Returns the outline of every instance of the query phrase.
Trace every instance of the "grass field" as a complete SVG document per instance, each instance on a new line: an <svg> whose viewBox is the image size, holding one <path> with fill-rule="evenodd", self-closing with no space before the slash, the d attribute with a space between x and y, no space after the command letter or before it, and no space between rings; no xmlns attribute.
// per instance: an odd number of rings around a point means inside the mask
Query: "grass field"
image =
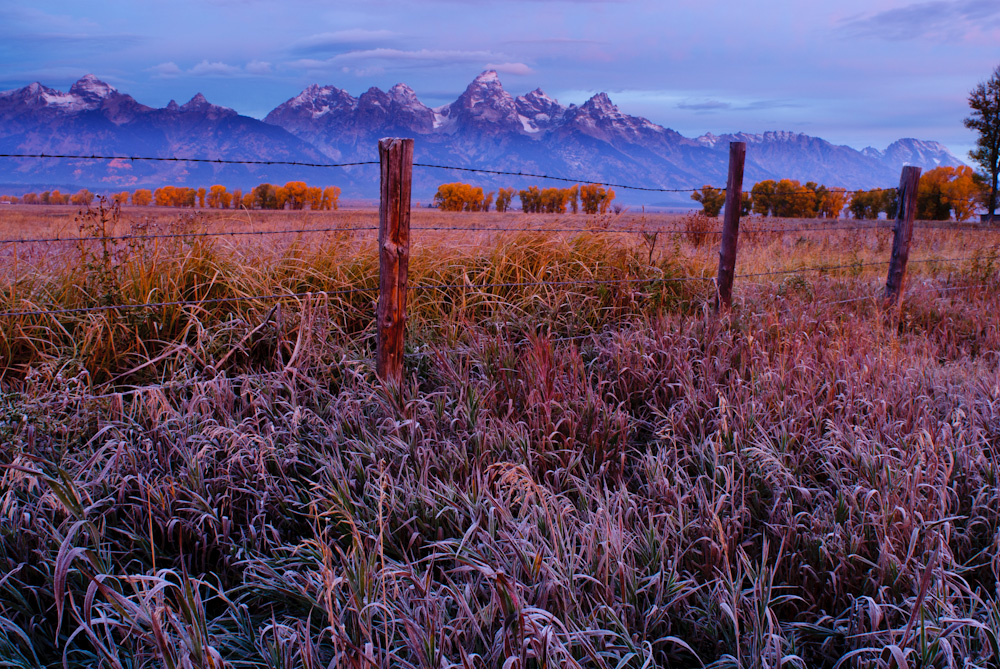
<svg viewBox="0 0 1000 669"><path fill-rule="evenodd" d="M3 207L0 238L172 235L155 239L0 245L0 312L0 350L0 667L225 667L995 667L1000 660L1000 361L999 232L916 226L904 307L896 314L881 304L892 231L837 229L857 222L749 220L743 222L733 312L712 314L717 253L716 220L635 212L603 217L415 212L406 379L400 388L379 383L373 370L375 292L305 294L377 287L375 244L376 211L216 215L151 209L79 216L67 208ZM204 231L255 231L338 228L324 233L201 237ZM95 311L35 312L207 299L230 301Z"/></svg>

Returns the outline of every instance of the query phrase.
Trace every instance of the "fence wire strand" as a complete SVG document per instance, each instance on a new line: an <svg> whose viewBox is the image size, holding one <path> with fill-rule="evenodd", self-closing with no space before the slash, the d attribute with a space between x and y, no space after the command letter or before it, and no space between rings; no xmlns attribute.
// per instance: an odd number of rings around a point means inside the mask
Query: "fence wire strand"
<svg viewBox="0 0 1000 669"><path fill-rule="evenodd" d="M40 316L179 306L199 306L213 304L303 298L313 296L333 296L366 293L377 293L378 287L323 291L212 298L197 300L185 300L40 310L32 310L0 312L0 317ZM543 280L514 282L431 284L417 284L407 287L411 291L471 289L476 290L546 286L649 284L662 284L686 282L715 282L715 276L688 276L684 277L632 277L616 279L587 279L552 281ZM891 261L875 261L875 262L814 266L783 270L735 274L734 278L749 279L768 276L776 276L882 266L888 265ZM953 264L980 259L979 255L951 258L932 258L909 260L910 264L925 263Z"/></svg>
<svg viewBox="0 0 1000 669"><path fill-rule="evenodd" d="M88 155L74 154L55 154L37 153L33 154L17 153L0 153L0 158L68 159L103 161L113 161L117 160L128 161L181 162L238 165L279 165L330 168L335 168L368 165L378 165L380 161L361 161L337 163L322 163L282 160L241 160L214 158L138 156L112 156L92 154Z"/></svg>
<svg viewBox="0 0 1000 669"><path fill-rule="evenodd" d="M378 230L378 226L351 226L345 227L302 228L252 231L230 231L108 236L15 238L0 239L0 245L21 244L48 244L98 242L115 242L200 238L249 237L352 232L374 232ZM459 232L557 233L620 234L669 234L699 236L715 236L723 234L721 230L689 230L673 227L649 228L623 228L567 227L551 228L531 227L471 226L411 226L412 231ZM744 224L743 234L792 233L822 233L838 231L893 231L893 225L810 226L775 228L754 228ZM943 230L966 233L1000 233L1000 228L929 226L916 225L913 230Z"/></svg>
<svg viewBox="0 0 1000 669"><path fill-rule="evenodd" d="M140 235L69 237L0 239L0 244L64 243L137 241L218 237L257 236L344 232L369 231L377 231L377 226L362 226L360 227L335 227L279 230L251 231L202 232L194 233L172 233Z"/></svg>
<svg viewBox="0 0 1000 669"><path fill-rule="evenodd" d="M249 302L310 297L315 296L332 296L365 293L378 293L378 287L323 291L317 291L293 293L278 293L266 295L240 296L201 299L197 300L184 300L85 307L38 310L14 311L0 312L0 317L40 316L66 314L102 312L135 309L156 308L172 306L199 306L211 304Z"/></svg>

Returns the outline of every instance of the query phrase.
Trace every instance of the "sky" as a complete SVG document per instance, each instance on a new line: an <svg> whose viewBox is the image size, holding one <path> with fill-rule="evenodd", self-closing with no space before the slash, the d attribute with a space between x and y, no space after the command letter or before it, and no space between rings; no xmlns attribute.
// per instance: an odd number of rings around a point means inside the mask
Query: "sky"
<svg viewBox="0 0 1000 669"><path fill-rule="evenodd" d="M689 136L774 130L802 132L859 149L869 145L881 149L902 136L942 142L964 161L976 138L963 127L969 91L1000 65L1000 0L755 0L249 0L36 0L0 5L0 91L38 82L64 91L83 74L92 73L145 104L160 107L175 99L181 104L201 91L210 101L258 118L311 84L334 85L356 96L374 85L384 90L401 81L411 86L424 103L433 107L452 102L480 71L497 69L505 89L517 96L539 87L564 105L579 104L598 92L607 92L624 113L644 117Z"/></svg>

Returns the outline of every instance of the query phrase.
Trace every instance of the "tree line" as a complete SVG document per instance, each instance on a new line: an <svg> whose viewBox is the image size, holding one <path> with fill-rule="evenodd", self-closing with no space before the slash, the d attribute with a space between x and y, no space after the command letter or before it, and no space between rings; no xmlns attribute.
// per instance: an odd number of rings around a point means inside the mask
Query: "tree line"
<svg viewBox="0 0 1000 669"><path fill-rule="evenodd" d="M515 193L519 198L522 211L526 213L577 213L581 211L587 214L606 213L615 197L614 191L598 184L574 185L568 188L541 188L534 186L517 191L512 188L500 188L494 197L494 192L484 193L483 189L466 183L455 182L440 185L434 197L434 205L444 211L489 212L492 205L501 213L509 210Z"/></svg>
<svg viewBox="0 0 1000 669"><path fill-rule="evenodd" d="M331 186L323 188L308 186L305 182L293 181L282 186L263 183L246 192L239 189L229 190L223 185L197 188L167 185L154 190L141 189L111 193L107 198L119 205L229 209L250 209L335 210L339 208L340 187ZM0 196L0 202L45 205L90 205L96 196L85 188L72 195L64 194L57 190L34 193L27 193L22 196Z"/></svg>
<svg viewBox="0 0 1000 669"><path fill-rule="evenodd" d="M883 212L889 218L895 218L898 209L897 188L850 191L832 188L812 182L801 184L798 180L782 179L760 181L744 194L741 203L741 214L746 215L752 213L764 216L791 218L840 218L845 212L855 219L877 219ZM989 192L984 179L967 166L951 167L944 166L930 170L921 177L918 189L916 218L923 220L948 220L953 217L958 221L965 221L974 215L978 206L988 204ZM711 217L718 216L725 203L725 191L707 185L692 194L691 198L700 203L704 214Z"/></svg>
<svg viewBox="0 0 1000 669"><path fill-rule="evenodd" d="M46 191L39 193L27 193L21 197L5 195L0 195L0 202L46 205L88 205L94 200L95 195L86 189L82 189L74 194L62 193L58 190Z"/></svg>

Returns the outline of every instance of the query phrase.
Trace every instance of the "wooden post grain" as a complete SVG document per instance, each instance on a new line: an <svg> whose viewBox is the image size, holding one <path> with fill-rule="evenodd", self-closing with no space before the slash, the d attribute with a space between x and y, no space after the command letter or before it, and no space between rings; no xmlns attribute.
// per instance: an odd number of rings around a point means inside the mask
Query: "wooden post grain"
<svg viewBox="0 0 1000 669"><path fill-rule="evenodd" d="M413 151L414 139L384 138L379 141L381 177L378 244L379 248L379 298L377 312L377 374L383 381L402 383L405 334L410 232L410 215Z"/></svg>
<svg viewBox="0 0 1000 669"><path fill-rule="evenodd" d="M730 309L732 301L732 289L734 279L740 216L742 204L742 186L746 153L746 142L731 142L724 219L719 256L719 265L717 279L717 298L714 306L717 313L721 308Z"/></svg>
<svg viewBox="0 0 1000 669"><path fill-rule="evenodd" d="M898 208L890 263L885 291L885 299L889 307L899 308L905 280L909 250L916 210L918 187L922 168L913 166L905 166L902 170L898 194Z"/></svg>

